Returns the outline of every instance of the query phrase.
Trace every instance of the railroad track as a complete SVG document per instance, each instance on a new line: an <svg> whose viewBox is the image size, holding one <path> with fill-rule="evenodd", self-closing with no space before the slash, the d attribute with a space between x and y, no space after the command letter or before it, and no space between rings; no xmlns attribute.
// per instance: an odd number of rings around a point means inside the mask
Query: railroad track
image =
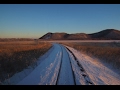
<svg viewBox="0 0 120 90"><path fill-rule="evenodd" d="M63 54L66 53L67 53L67 57L68 56L71 69L72 73L72 77L74 85L76 85L75 77L74 72L72 68L72 66L70 58L68 53L65 49L65 51L62 51L66 48L64 46L60 45L62 52L61 61L59 70L58 75L56 82L56 85L59 85L59 81L61 70L63 59Z"/></svg>
<svg viewBox="0 0 120 90"><path fill-rule="evenodd" d="M76 80L77 78L73 69L72 64L71 58L69 53L71 53L74 58L74 59L78 66L80 71L80 73L82 77L83 79L84 77L85 84L88 85L94 85L94 84L89 77L89 75L88 75L83 67L75 56L70 49L62 45L60 45L62 53L61 59L60 66L57 78L56 82L56 86L57 85L61 84L59 83L60 75L60 74L64 72L61 72L62 67L63 64L64 66L63 61L63 54L65 54L65 52L68 58L65 59L68 59L69 62L67 62L71 64L69 64L71 68L71 70L72 74L71 72L72 76L71 74L72 78L70 79L73 79L73 83L71 84L76 85L77 85L76 82L77 84Z"/></svg>
<svg viewBox="0 0 120 90"><path fill-rule="evenodd" d="M58 85L58 82L60 74L62 62L63 54L62 46L60 45L62 52L61 59L60 66L57 79L56 81L56 85Z"/></svg>
<svg viewBox="0 0 120 90"><path fill-rule="evenodd" d="M94 83L90 80L89 75L88 75L83 67L78 60L70 49L65 46L68 51L69 52L73 55L74 59L79 67L81 72L81 74L83 77L87 85L94 85Z"/></svg>

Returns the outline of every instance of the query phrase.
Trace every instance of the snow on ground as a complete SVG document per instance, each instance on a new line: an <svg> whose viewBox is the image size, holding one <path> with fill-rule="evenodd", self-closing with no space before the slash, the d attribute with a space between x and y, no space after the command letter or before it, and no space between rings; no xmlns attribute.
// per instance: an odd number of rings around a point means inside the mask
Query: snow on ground
<svg viewBox="0 0 120 90"><path fill-rule="evenodd" d="M81 73L80 68L77 64L77 63L74 58L72 54L69 52L68 52L71 59L70 58L72 65L72 66L75 76L76 85L85 85L86 83L85 84L85 79L83 77Z"/></svg>
<svg viewBox="0 0 120 90"><path fill-rule="evenodd" d="M88 56L72 48L67 46L74 54L76 56L77 60L82 66L83 69L84 67L85 72L81 71L80 72L80 67L73 57L73 55L66 49L58 44L53 44L53 46L46 54L39 58L37 62L32 66L30 66L22 71L18 73L17 73L12 77L4 82L3 84L20 85L56 85L56 81L58 80L58 85L73 85L74 83L72 71L73 70L75 77L76 85L87 85L86 81L88 78L90 82L91 81L96 85L120 85L120 73L118 74L117 70L113 69L115 68L110 68L110 65L105 63L101 62L95 58L91 57ZM87 78L87 79L83 77L83 74L86 74ZM72 68L71 69L70 62L71 61ZM61 63L61 59L62 61L62 65ZM60 69L60 64L61 66L61 68ZM60 70L60 75L59 73ZM58 78L59 75L59 80ZM69 56L68 54L69 52Z"/></svg>
<svg viewBox="0 0 120 90"><path fill-rule="evenodd" d="M57 85L55 84L60 85L74 85L73 77L72 75L72 71L69 59L69 57L66 51L63 46L61 46L58 44L54 44L54 49L49 56L42 61L30 74L21 81L18 83L16 84L19 85ZM58 73L59 75L59 80L58 77ZM60 69L60 65L61 63L61 67ZM62 64L61 62L62 59ZM60 70L60 75L59 73ZM57 80L58 78L58 82Z"/></svg>
<svg viewBox="0 0 120 90"><path fill-rule="evenodd" d="M86 55L82 53L81 52L76 50L72 48L67 46L74 54L77 58L79 62L80 64L81 62L81 64L86 71L92 81L95 85L120 85L120 74L117 74L120 72L115 69L116 68L111 68L110 69L111 65L101 62L101 61L94 58ZM80 78L79 76L78 78Z"/></svg>
<svg viewBox="0 0 120 90"><path fill-rule="evenodd" d="M25 69L22 71L15 74L11 77L3 82L1 83L4 85L14 85L19 82L24 78L30 74L35 68L35 66L36 68L38 64L39 65L43 60L44 62L45 57L46 59L54 49L54 47L51 48L51 49L42 56L39 58L38 57L38 61L34 64L32 65L34 66L30 66ZM37 64L37 65L36 66L36 64Z"/></svg>
<svg viewBox="0 0 120 90"><path fill-rule="evenodd" d="M51 54L46 58L45 57L44 61L39 64L30 74L17 84L18 85L55 85L56 83L58 73L60 65L61 57L61 49L59 45L55 44L54 43L54 47L55 47Z"/></svg>
<svg viewBox="0 0 120 90"><path fill-rule="evenodd" d="M72 67L74 72L75 76L76 85L85 85L85 82L84 78L83 78L81 73L80 68L77 64L77 63L74 59L74 58L71 54L72 53L69 53L71 58Z"/></svg>
<svg viewBox="0 0 120 90"><path fill-rule="evenodd" d="M67 52L65 48L62 46L61 46L63 51L62 58L62 63L61 67L60 72L58 83L58 85L74 85L74 82L72 73L72 69L70 63L69 57Z"/></svg>

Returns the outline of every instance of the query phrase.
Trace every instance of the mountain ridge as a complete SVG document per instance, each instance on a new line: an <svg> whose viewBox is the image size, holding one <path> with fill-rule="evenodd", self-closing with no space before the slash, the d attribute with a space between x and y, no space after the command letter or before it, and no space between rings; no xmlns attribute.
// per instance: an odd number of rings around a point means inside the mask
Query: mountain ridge
<svg viewBox="0 0 120 90"><path fill-rule="evenodd" d="M55 33L49 32L38 39L49 40L120 40L120 30L112 29L106 29L95 33L88 34L84 33L78 33L70 34L63 32L57 32Z"/></svg>

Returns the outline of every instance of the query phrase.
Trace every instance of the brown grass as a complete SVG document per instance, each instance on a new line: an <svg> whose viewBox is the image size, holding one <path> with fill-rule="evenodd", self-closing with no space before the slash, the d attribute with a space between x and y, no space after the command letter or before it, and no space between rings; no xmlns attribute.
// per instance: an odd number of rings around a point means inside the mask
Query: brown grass
<svg viewBox="0 0 120 90"><path fill-rule="evenodd" d="M8 74L9 76L10 77L16 73L17 72L21 71L25 68L32 64L32 63L36 62L39 57L49 50L52 45L49 43L44 42L32 41L17 41L19 42L15 41L17 42L0 42L0 81L2 81L8 78Z"/></svg>
<svg viewBox="0 0 120 90"><path fill-rule="evenodd" d="M113 66L114 64L114 67L120 68L120 43L113 42L111 43L102 43L98 42L100 43L94 43L96 42L92 43L84 42L86 43L62 43L64 44L72 47L80 51L81 51L86 54L92 56L94 56L100 59L101 60L105 61L112 64Z"/></svg>

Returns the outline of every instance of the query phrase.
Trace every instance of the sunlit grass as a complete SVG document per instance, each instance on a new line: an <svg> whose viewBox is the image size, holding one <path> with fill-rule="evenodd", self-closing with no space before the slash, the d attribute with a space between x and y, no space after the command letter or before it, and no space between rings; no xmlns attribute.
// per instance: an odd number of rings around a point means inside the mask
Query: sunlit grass
<svg viewBox="0 0 120 90"><path fill-rule="evenodd" d="M90 56L94 56L100 59L101 60L105 61L112 64L114 67L120 68L120 43L113 42L111 43L102 43L98 42L100 43L94 43L96 42L92 43L88 42L90 43L86 42L84 43L62 43L64 44L74 48Z"/></svg>
<svg viewBox="0 0 120 90"><path fill-rule="evenodd" d="M26 42L22 41L18 42L20 43L16 42L16 43L5 42L1 44L0 45L0 81L2 81L10 77L16 73L17 72L21 71L33 63L36 62L39 57L49 50L52 45L50 43L44 42L40 42L32 41L27 43L27 40Z"/></svg>

